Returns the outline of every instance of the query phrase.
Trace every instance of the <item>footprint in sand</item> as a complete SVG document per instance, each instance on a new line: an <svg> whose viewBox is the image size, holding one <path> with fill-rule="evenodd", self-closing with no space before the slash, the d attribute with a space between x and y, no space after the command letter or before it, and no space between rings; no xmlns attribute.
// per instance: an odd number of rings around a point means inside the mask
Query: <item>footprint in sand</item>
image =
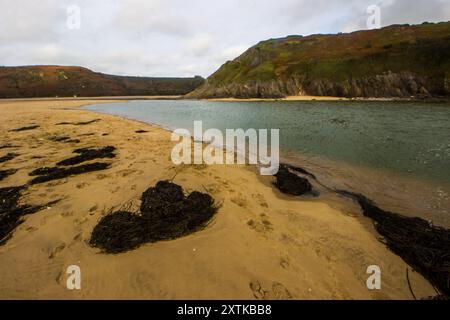
<svg viewBox="0 0 450 320"><path fill-rule="evenodd" d="M271 222L269 221L267 215L263 214L260 215L260 219L258 220L252 219L247 222L247 224L249 228L257 232L262 233L266 233L272 231L273 231L273 226Z"/></svg>
<svg viewBox="0 0 450 320"><path fill-rule="evenodd" d="M209 184L205 186L206 191L209 193L213 194L218 192L219 190L220 192L220 186L217 184Z"/></svg>
<svg viewBox="0 0 450 320"><path fill-rule="evenodd" d="M291 294L284 285L278 282L273 282L271 290L265 290L262 286L260 282L256 280L250 282L250 288L253 293L254 297L259 300L289 300L293 298Z"/></svg>
<svg viewBox="0 0 450 320"><path fill-rule="evenodd" d="M38 230L38 228L31 226L30 226L25 229L25 230L30 233L32 233Z"/></svg>
<svg viewBox="0 0 450 320"><path fill-rule="evenodd" d="M63 211L65 212L61 213L61 216L65 218L70 217L74 215L74 212L72 211Z"/></svg>
<svg viewBox="0 0 450 320"><path fill-rule="evenodd" d="M83 183L80 183L76 185L76 188L80 189L84 189L85 187L89 186L89 184L85 182L81 182Z"/></svg>
<svg viewBox="0 0 450 320"><path fill-rule="evenodd" d="M272 286L272 294L273 296L269 298L271 299L280 300L289 300L293 298L291 294L283 284L276 282L274 282Z"/></svg>
<svg viewBox="0 0 450 320"><path fill-rule="evenodd" d="M230 199L233 203L243 208L245 208L247 207L247 203L246 199L241 195L243 194L238 194Z"/></svg>
<svg viewBox="0 0 450 320"><path fill-rule="evenodd" d="M68 181L68 179L66 178L58 180L57 180L53 182L50 182L46 184L46 187L54 187L62 185L67 183Z"/></svg>
<svg viewBox="0 0 450 320"><path fill-rule="evenodd" d="M90 215L94 215L95 213L98 209L98 205L97 204L95 205L89 209L89 211Z"/></svg>
<svg viewBox="0 0 450 320"><path fill-rule="evenodd" d="M269 207L267 202L266 200L262 194L253 194L252 196L257 202L261 207L267 208Z"/></svg>
<svg viewBox="0 0 450 320"><path fill-rule="evenodd" d="M73 239L74 241L78 242L82 240L83 233L81 232L82 233L78 233Z"/></svg>
<svg viewBox="0 0 450 320"><path fill-rule="evenodd" d="M280 266L284 269L288 269L290 265L290 261L289 256L282 256L280 259Z"/></svg>
<svg viewBox="0 0 450 320"><path fill-rule="evenodd" d="M74 225L77 227L81 226L87 222L88 222L88 219L87 218L79 219L78 218L74 220Z"/></svg>
<svg viewBox="0 0 450 320"><path fill-rule="evenodd" d="M57 246L57 247L53 249L49 256L49 259L53 259L61 252L66 248L66 244L64 243L61 244Z"/></svg>
<svg viewBox="0 0 450 320"><path fill-rule="evenodd" d="M150 273L146 271L138 271L131 274L129 279L130 283L130 287L137 292L141 292L147 295L155 297L158 299L173 299L172 295L160 285L159 285L156 277Z"/></svg>
<svg viewBox="0 0 450 320"><path fill-rule="evenodd" d="M122 170L118 172L117 171L117 175L122 177L126 177L133 174L141 175L145 173L144 172L139 170L127 169L123 170Z"/></svg>
<svg viewBox="0 0 450 320"><path fill-rule="evenodd" d="M259 300L264 300L266 296L267 292L263 290L263 289L259 281L255 280L257 281L251 281L249 285L251 290L252 291L255 298Z"/></svg>

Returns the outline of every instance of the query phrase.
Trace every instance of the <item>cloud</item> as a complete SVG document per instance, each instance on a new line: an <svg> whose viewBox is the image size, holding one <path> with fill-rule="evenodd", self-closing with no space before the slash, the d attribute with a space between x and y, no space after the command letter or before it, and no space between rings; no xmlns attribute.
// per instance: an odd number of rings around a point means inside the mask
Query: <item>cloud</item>
<svg viewBox="0 0 450 320"><path fill-rule="evenodd" d="M190 33L191 29L190 22L182 15L172 11L170 5L170 1L154 0L128 0L126 1L122 1L122 6L117 13L114 24L121 31L129 32L141 35L156 33L171 36L184 36Z"/></svg>
<svg viewBox="0 0 450 320"><path fill-rule="evenodd" d="M213 37L211 34L205 33L200 33L202 34L197 34L192 38L187 41L187 46L186 44L187 51L188 51L192 54L198 57L202 57L208 54L208 53L214 46L214 42Z"/></svg>
<svg viewBox="0 0 450 320"><path fill-rule="evenodd" d="M0 62L5 65L56 64L85 66L101 73L154 76L188 76L197 75L208 76L228 60L234 59L251 46L262 40L294 34L300 34L349 32L366 28L367 6L375 4L381 7L381 22L383 26L398 23L416 23L450 20L450 0L336 0L232 0L222 1L194 0L106 0L99 1L83 0L0 0ZM81 30L69 30L66 25L68 5L78 5L81 10Z"/></svg>
<svg viewBox="0 0 450 320"><path fill-rule="evenodd" d="M29 1L23 0L17 0L13 1L1 0L0 21L0 39L3 45L7 42L31 41L36 43L41 37L51 38L55 38L57 29L63 27L63 16L56 0Z"/></svg>
<svg viewBox="0 0 450 320"><path fill-rule="evenodd" d="M436 0L432 1L428 0L416 0L412 1L408 0L398 0L394 1L381 1L381 19L383 25L400 24L408 23L411 24L418 24L426 21L431 22L450 21L450 1L446 0Z"/></svg>

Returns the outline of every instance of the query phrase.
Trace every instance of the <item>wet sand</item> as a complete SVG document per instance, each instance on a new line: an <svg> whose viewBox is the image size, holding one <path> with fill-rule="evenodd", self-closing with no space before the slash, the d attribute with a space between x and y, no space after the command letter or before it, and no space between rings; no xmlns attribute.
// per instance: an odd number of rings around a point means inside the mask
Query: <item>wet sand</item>
<svg viewBox="0 0 450 320"><path fill-rule="evenodd" d="M413 100L410 98L367 98L363 97L353 98L338 97L330 96L312 96L305 95L301 96L289 96L282 98L275 98L271 99L267 98L221 98L205 99L209 101L228 102L250 102L273 101L393 101L397 100L402 101L406 101Z"/></svg>
<svg viewBox="0 0 450 320"><path fill-rule="evenodd" d="M276 98L272 99L262 98L250 98L246 99L230 98L224 98L206 99L210 101L230 102L243 101L247 102L270 101L338 101L342 100L343 101L348 101L352 99L347 98L327 96L288 96L284 98Z"/></svg>
<svg viewBox="0 0 450 320"><path fill-rule="evenodd" d="M450 187L444 184L431 181L403 175L391 170L370 168L366 166L352 164L350 165L344 161L330 160L324 157L308 155L302 155L295 152L284 152L281 157L282 162L298 165L314 173L317 177L327 188L336 189L344 189L363 194L382 208L405 216L418 217L430 222L434 225L450 229ZM334 192L323 189L322 198L333 197Z"/></svg>
<svg viewBox="0 0 450 320"><path fill-rule="evenodd" d="M60 199L55 205L25 218L8 242L0 248L0 299L412 299L406 276L407 265L380 242L370 220L363 218L357 206L345 206L334 199L289 197L273 189L271 177L261 177L254 166L174 166L169 158L173 145L168 131L138 122L77 109L83 105L109 101L4 101L0 102L0 146L11 144L12 148L0 149L0 157L12 151L21 155L0 165L0 169L18 169L16 173L0 181L0 188L22 185L32 179L27 174L36 168L53 166L58 162L73 156L72 150L87 147L116 146L117 158L101 160L111 164L111 169L89 173L28 187L21 199L22 203L39 205ZM133 251L117 255L104 255L88 244L92 230L104 215L125 205L139 207L139 195L159 180L173 179L187 191L208 191L221 206L211 225L203 231L177 240L145 245ZM434 295L435 291L421 275L410 270L410 280L415 296L422 297ZM366 289L368 265L379 265L382 272L382 289L373 291ZM77 264L81 269L81 290L70 291L66 287L66 268ZM51 141L54 136L67 136L81 142ZM54 125L63 122L88 122L95 119L101 120L85 125ZM39 128L15 133L10 130L36 124ZM138 134L138 130L149 131Z"/></svg>

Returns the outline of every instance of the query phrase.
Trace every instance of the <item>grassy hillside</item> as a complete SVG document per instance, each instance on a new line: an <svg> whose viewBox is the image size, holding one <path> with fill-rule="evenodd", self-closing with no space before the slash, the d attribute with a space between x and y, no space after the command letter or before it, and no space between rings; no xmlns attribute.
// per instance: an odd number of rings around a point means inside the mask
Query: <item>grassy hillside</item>
<svg viewBox="0 0 450 320"><path fill-rule="evenodd" d="M299 36L290 36L280 39L272 39L261 42L233 61L229 61L207 79L206 83L188 96L195 97L276 97L299 94L345 96L400 96L423 95L448 95L450 91L450 22L434 24L425 23L417 26L396 25L377 30L361 31L348 34Z"/></svg>
<svg viewBox="0 0 450 320"><path fill-rule="evenodd" d="M88 69L79 67L45 66L29 66L25 67L0 67L0 98L48 97L97 96L142 95L183 95L193 90L202 84L205 80L200 77L192 78L158 78L136 77L125 77L108 75L94 72Z"/></svg>

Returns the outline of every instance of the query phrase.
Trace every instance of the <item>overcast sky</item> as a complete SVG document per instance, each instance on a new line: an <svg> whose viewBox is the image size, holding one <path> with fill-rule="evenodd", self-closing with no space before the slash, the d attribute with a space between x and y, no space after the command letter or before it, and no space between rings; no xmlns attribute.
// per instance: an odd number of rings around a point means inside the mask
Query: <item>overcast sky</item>
<svg viewBox="0 0 450 320"><path fill-rule="evenodd" d="M381 9L381 26L397 23L413 23L450 21L450 0L250 0L38 0L0 0L0 65L24 65L51 64L84 66L99 72L123 75L158 76L190 76L197 75L208 76L228 60L232 60L251 46L262 40L295 34L306 35L317 33L349 32L367 28L367 8L371 5L378 5ZM80 7L80 28L76 29L76 12L66 10L73 5Z"/></svg>

